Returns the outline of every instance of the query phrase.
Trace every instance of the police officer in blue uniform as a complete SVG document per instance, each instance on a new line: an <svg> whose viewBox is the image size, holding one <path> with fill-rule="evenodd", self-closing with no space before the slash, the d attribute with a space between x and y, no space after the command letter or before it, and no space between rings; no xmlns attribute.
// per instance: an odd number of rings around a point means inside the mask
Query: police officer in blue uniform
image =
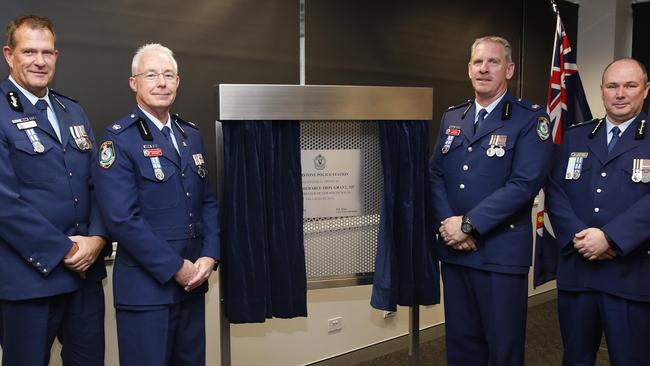
<svg viewBox="0 0 650 366"><path fill-rule="evenodd" d="M120 365L205 365L205 296L208 280L220 255L217 204L207 177L206 151L200 134L195 125L169 114L179 83L176 61L171 50L158 44L149 44L140 48L133 57L130 85L136 95L137 107L127 116L107 127L100 146L98 161L93 168L93 177L97 182L97 197L109 231L118 244L113 276L114 299L116 310Z"/></svg>
<svg viewBox="0 0 650 366"><path fill-rule="evenodd" d="M0 84L0 92L7 98L0 103L0 342L2 348L2 364L6 366L45 365L49 362L51 345L57 336L63 346L61 355L64 365L104 365L104 295L101 281L106 275L103 259L110 249L103 238L106 234L93 194L90 171L95 149L95 143L88 118L77 102L47 88L54 76L57 54L53 24L48 18L30 15L15 18L7 27L7 42L2 50L11 75Z"/></svg>
<svg viewBox="0 0 650 366"><path fill-rule="evenodd" d="M542 185L549 170L553 147L549 138L551 127L546 113L538 106L514 97L507 89L507 83L514 73L510 43L501 37L487 36L476 40L472 46L468 72L475 94L475 99L449 109L443 114L436 148L430 162L432 195L437 228L440 233L436 244L443 277L448 365L523 365L527 296L527 277L532 255L532 226L531 213L533 200Z"/></svg>
<svg viewBox="0 0 650 366"><path fill-rule="evenodd" d="M648 118L641 110L650 85L645 67L640 62L629 58L616 61L607 66L602 77L601 94L607 117L586 122L570 128L565 135L560 157L554 167L549 184L547 204L555 235L561 245L557 272L558 308L564 347L563 365L594 365L603 330L606 338L611 365L650 365L650 200L650 139L647 135Z"/></svg>

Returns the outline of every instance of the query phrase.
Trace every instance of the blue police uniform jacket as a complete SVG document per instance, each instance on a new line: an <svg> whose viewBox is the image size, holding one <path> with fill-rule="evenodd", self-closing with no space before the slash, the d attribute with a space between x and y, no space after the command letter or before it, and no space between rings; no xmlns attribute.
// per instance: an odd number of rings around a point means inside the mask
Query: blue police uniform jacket
<svg viewBox="0 0 650 366"><path fill-rule="evenodd" d="M558 264L557 285L559 289L571 291L600 291L631 300L650 302L650 217L650 140L647 135L648 117L642 113L628 127L621 136L611 152L607 153L607 135L605 119L593 120L569 129L565 134L560 157L554 167L548 188L547 207L555 236L561 248ZM589 227L599 228L613 240L613 249L619 254L612 260L589 261L576 251L572 241L574 234ZM637 169L645 167L645 171L635 170L635 161ZM638 178L633 180L636 171ZM576 167L576 156L579 160Z"/></svg>
<svg viewBox="0 0 650 366"><path fill-rule="evenodd" d="M452 216L467 215L478 232L477 251L459 251L445 245L443 240L439 237L436 244L438 255L441 261L489 271L507 273L526 273L532 261L532 223L531 214L533 199L542 186L549 171L554 147L549 136L552 127L545 112L541 107L515 97L508 91L474 135L475 104L470 102L448 109L443 115L436 146L430 162L430 177L436 230L441 221ZM487 155L495 152L495 146L500 147L503 157Z"/></svg>
<svg viewBox="0 0 650 366"><path fill-rule="evenodd" d="M106 128L99 151L98 162L93 165L93 177L97 182L97 195L101 211L111 235L118 243L113 275L114 302L117 307L125 306L166 305L180 302L188 297L207 292L207 283L187 294L174 279L174 274L181 268L184 258L193 261L204 255L219 260L220 252L217 202L206 174L205 148L199 132L194 125L173 115L171 124L180 150L180 157L172 145L140 109L136 108L133 113Z"/></svg>
<svg viewBox="0 0 650 366"><path fill-rule="evenodd" d="M0 104L0 300L20 300L44 297L71 292L80 288L82 279L78 274L66 268L62 262L64 255L71 249L72 243L68 236L76 235L89 236L94 235L107 236L100 214L94 199L90 171L95 151L95 143L90 123L82 108L74 101L50 90L49 98L59 121L62 143L58 138L49 122L8 78L0 84L1 93L7 97ZM87 271L87 280L99 281L107 275L102 256ZM40 149L31 141L37 138L40 144ZM81 133L82 127L86 134L85 139ZM89 145L78 144L83 141Z"/></svg>

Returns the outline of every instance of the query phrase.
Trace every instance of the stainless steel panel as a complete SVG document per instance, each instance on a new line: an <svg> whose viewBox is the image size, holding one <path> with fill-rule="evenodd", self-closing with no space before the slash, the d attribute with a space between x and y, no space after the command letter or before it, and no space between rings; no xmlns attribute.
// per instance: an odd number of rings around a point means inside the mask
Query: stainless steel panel
<svg viewBox="0 0 650 366"><path fill-rule="evenodd" d="M371 283L374 272L381 198L383 187L381 156L378 124L358 121L322 121L301 121L301 150L336 150L357 149L361 150L362 160L361 182L360 187L362 199L362 214L358 216L323 218L308 218L304 220L304 242L308 289L348 286Z"/></svg>
<svg viewBox="0 0 650 366"><path fill-rule="evenodd" d="M432 88L416 87L347 86L325 85L274 85L252 84L219 84L220 120L386 120L432 120Z"/></svg>

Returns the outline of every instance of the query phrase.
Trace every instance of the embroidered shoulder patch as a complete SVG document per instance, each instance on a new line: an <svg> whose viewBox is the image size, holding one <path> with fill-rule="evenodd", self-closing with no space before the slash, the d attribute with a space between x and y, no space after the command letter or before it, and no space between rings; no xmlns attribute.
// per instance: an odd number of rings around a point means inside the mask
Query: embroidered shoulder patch
<svg viewBox="0 0 650 366"><path fill-rule="evenodd" d="M538 117L538 118L536 131L541 140L544 141L548 139L550 135L550 124L548 119L544 116L543 116Z"/></svg>
<svg viewBox="0 0 650 366"><path fill-rule="evenodd" d="M99 163L101 167L106 169L110 168L115 161L116 157L114 146L112 141L109 140L102 143L99 150Z"/></svg>

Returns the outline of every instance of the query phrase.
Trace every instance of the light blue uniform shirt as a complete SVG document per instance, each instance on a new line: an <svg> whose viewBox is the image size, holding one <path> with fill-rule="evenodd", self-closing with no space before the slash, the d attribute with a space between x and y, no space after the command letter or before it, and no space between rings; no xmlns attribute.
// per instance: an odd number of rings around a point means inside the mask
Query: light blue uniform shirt
<svg viewBox="0 0 650 366"><path fill-rule="evenodd" d="M40 98L36 96L22 87L10 76L8 78L23 94L34 106L38 100L41 99L45 100L48 106L47 111L47 115L48 119L60 142L61 142L61 133L58 119L51 103L49 96L49 88L46 88L46 93L44 97Z"/></svg>

